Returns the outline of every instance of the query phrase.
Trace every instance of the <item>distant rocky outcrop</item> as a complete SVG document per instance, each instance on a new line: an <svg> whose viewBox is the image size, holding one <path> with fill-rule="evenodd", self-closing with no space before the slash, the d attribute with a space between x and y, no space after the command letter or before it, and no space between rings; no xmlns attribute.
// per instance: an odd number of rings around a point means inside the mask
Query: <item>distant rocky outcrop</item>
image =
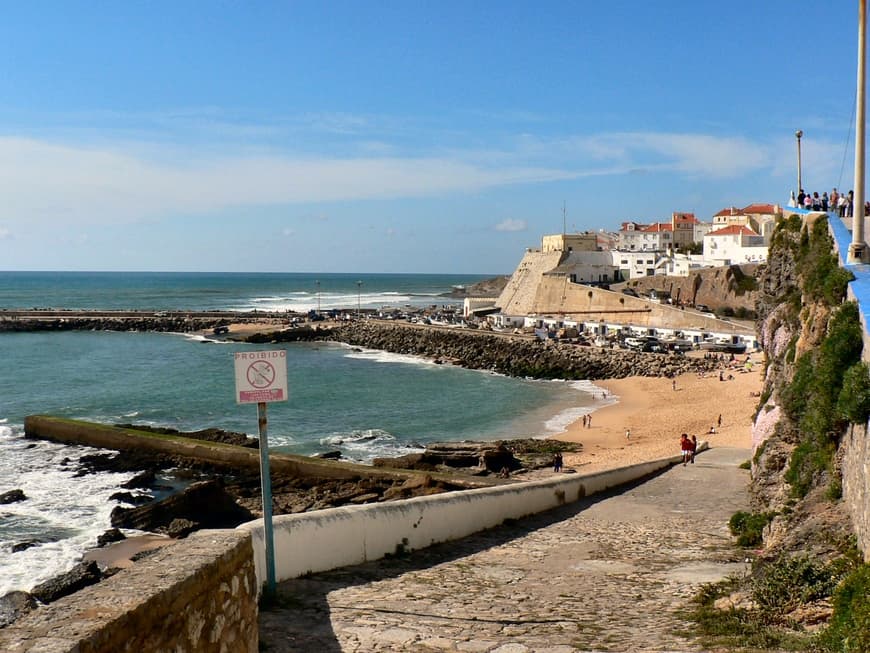
<svg viewBox="0 0 870 653"><path fill-rule="evenodd" d="M759 264L744 264L702 269L691 273L685 277L663 276L652 276L639 278L613 287L618 288L626 286L645 296L651 291L665 291L674 300L690 305L704 305L717 313L744 314L748 317L753 317L760 294L758 278L766 266Z"/></svg>

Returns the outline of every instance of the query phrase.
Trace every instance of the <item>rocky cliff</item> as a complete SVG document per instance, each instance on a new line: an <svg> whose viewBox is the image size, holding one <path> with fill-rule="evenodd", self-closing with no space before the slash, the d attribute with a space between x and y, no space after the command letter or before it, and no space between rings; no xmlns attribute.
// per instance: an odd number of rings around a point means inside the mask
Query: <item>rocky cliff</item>
<svg viewBox="0 0 870 653"><path fill-rule="evenodd" d="M760 296L757 278L765 270L765 266L754 264L744 264L705 269L693 272L687 277L670 277L652 276L630 281L626 285L636 290L639 294L646 295L652 290L668 292L674 300L689 304L703 304L718 313L723 312L729 315L751 315Z"/></svg>
<svg viewBox="0 0 870 653"><path fill-rule="evenodd" d="M870 565L861 562L870 556L870 542L855 535L861 514L867 513L866 497L850 488L844 493L844 470L867 469L866 445L855 447L856 437L866 438L866 425L870 408L870 377L862 361L863 331L856 303L845 300L851 273L839 266L825 216L793 216L777 225L766 268L760 276L757 306L759 339L767 358L764 385L753 428L752 493L753 513L736 513L729 524L739 543L755 551L751 576L721 584L705 593L696 616L703 630L710 622L709 632L726 634L731 645L794 650L870 651Z"/></svg>

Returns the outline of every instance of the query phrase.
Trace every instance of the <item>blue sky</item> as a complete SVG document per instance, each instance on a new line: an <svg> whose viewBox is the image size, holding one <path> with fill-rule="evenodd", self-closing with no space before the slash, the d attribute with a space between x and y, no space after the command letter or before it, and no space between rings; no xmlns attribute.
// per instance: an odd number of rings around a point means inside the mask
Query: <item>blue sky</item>
<svg viewBox="0 0 870 653"><path fill-rule="evenodd" d="M674 211L691 211L706 221L722 207L760 202L784 203L796 182L796 129L802 129L803 182L810 191L852 186L857 1L822 3L806 0L527 2L357 0L352 2L4 2L0 38L0 269L508 273L542 234L561 231L563 201L569 230L616 229L623 220L664 220Z"/></svg>

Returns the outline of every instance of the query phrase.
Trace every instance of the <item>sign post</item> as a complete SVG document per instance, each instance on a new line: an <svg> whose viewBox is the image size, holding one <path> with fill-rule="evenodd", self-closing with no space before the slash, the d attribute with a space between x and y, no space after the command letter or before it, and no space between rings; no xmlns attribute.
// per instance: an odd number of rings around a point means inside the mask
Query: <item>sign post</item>
<svg viewBox="0 0 870 653"><path fill-rule="evenodd" d="M281 350L270 351L236 352L234 356L236 399L238 404L256 403L258 408L258 420L261 485L263 511L267 585L266 592L271 595L275 594L276 583L272 513L272 500L267 429L267 402L286 401L288 397L286 361L286 351Z"/></svg>

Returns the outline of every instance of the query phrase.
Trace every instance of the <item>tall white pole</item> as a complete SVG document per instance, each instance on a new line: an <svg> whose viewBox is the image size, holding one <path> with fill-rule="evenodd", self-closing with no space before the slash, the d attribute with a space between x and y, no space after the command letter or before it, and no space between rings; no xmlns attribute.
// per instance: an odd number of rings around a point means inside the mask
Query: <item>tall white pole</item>
<svg viewBox="0 0 870 653"><path fill-rule="evenodd" d="M802 183L801 144L801 139L803 134L802 130L797 130L795 134L797 141L797 170L798 174L797 193L799 194L803 189ZM803 208L802 206L797 208Z"/></svg>
<svg viewBox="0 0 870 653"><path fill-rule="evenodd" d="M850 245L848 261L854 263L864 260L867 255L866 239L864 233L864 212L865 146L865 90L866 34L867 0L859 0L858 25L858 57L855 155L855 169L852 229L852 241Z"/></svg>

